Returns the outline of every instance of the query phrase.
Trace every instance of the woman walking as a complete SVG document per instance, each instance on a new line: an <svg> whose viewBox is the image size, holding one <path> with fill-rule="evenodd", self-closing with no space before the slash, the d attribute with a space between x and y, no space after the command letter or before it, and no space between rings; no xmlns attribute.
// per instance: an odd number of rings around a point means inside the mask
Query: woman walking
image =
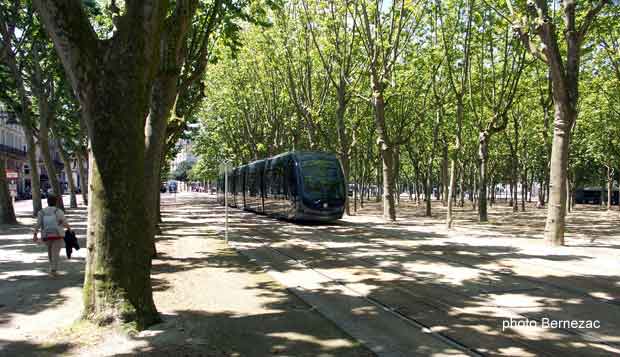
<svg viewBox="0 0 620 357"><path fill-rule="evenodd" d="M64 215L64 212L56 207L58 198L50 194L47 198L48 206L40 210L37 216L37 222L34 233L33 241L38 242L38 232L41 231L41 238L47 247L49 264L49 273L53 276L57 275L60 254L60 250L64 247L64 232L63 228L71 229Z"/></svg>

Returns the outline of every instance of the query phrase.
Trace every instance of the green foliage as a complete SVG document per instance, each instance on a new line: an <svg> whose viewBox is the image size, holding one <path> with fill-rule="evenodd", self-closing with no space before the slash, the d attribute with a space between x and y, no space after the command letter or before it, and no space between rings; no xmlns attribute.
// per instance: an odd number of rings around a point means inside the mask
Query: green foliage
<svg viewBox="0 0 620 357"><path fill-rule="evenodd" d="M186 181L190 178L192 169L194 165L194 162L188 161L182 161L177 167L171 174L172 178L179 181Z"/></svg>
<svg viewBox="0 0 620 357"><path fill-rule="evenodd" d="M478 132L487 128L504 130L493 139L490 149L490 173L494 181L508 182L514 174L512 162L518 160L518 175L526 174L540 183L547 174L553 126L553 106L546 67L528 55L523 65L517 61L524 49L512 29L520 24L529 34L537 25L525 16L525 2L451 0L411 9L406 1L403 13L419 25L407 29L399 44L403 48L389 77L385 78L386 114L389 134L400 148L400 180L423 180L428 162L432 163L433 180L438 180L442 148L446 146L450 155L458 155L465 176L474 175L478 161ZM211 65L204 88L206 98L198 112L202 128L196 139L196 153L201 157L192 173L197 177L213 179L222 160L229 159L235 165L294 149L309 149L313 143L320 150L338 151L336 118L337 98L333 74L343 69L343 62L337 61L342 46L351 42L350 58L353 71L347 79L351 95L345 115L346 126L353 146L352 176L369 181L376 170L377 150L372 108L368 99L370 60L358 21L363 1L371 16L389 17L390 6L376 7L370 0L351 0L347 2L291 0L263 15L273 23L267 28L252 23L239 28L237 40L245 45L240 48L219 43L213 48L219 60ZM619 141L620 85L620 58L617 7L609 7L593 29L597 35L588 38L582 87L580 118L575 129L571 159L571 174L576 183L590 181L601 175L604 164L619 168L620 160L616 153ZM459 126L456 120L458 90L465 91L463 121ZM472 31L470 42L470 67L464 68L468 23L471 16ZM564 26L558 11L553 11L551 19L560 30ZM457 152L454 139L460 126L461 142ZM433 133L437 126L439 140L433 148ZM350 32L343 37L343 17ZM377 57L377 61L387 61L388 57ZM533 38L534 47L541 45Z"/></svg>

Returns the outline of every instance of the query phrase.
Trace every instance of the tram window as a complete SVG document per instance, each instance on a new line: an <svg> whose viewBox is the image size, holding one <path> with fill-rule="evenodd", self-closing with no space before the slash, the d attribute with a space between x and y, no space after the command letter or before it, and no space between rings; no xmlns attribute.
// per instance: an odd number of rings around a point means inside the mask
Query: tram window
<svg viewBox="0 0 620 357"><path fill-rule="evenodd" d="M296 176L297 178L296 171L295 163L292 159L288 162L288 166L286 171L287 175L288 186L290 193L293 197L297 195L297 183Z"/></svg>
<svg viewBox="0 0 620 357"><path fill-rule="evenodd" d="M281 159L280 159L276 161L276 175L277 191L278 195L283 195L284 193L284 187L283 180L284 176L283 167L283 163Z"/></svg>
<svg viewBox="0 0 620 357"><path fill-rule="evenodd" d="M310 199L333 198L340 199L344 198L344 190L342 186L342 181L340 175L340 168L338 162L330 160L323 160L313 159L311 160L305 160L301 162L302 169L304 192Z"/></svg>

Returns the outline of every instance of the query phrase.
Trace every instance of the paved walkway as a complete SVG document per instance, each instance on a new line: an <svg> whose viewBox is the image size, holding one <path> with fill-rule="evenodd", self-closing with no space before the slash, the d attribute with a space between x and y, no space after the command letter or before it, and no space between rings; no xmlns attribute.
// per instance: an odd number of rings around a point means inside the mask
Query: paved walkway
<svg viewBox="0 0 620 357"><path fill-rule="evenodd" d="M55 280L45 274L47 264L44 247L31 243L31 218L27 217L28 204L18 205L20 226L0 226L0 356L58 355L103 356L129 355L176 356L257 356L277 355L300 356L372 356L371 352L349 337L312 307L288 291L253 263L230 248L205 223L205 219L196 213L195 202L182 195L164 197L164 234L158 238L159 257L153 263L154 299L165 321L131 338L121 334L73 324L80 314L84 258L83 248L71 261L62 260L63 275ZM80 237L85 237L85 211L82 207L67 214Z"/></svg>

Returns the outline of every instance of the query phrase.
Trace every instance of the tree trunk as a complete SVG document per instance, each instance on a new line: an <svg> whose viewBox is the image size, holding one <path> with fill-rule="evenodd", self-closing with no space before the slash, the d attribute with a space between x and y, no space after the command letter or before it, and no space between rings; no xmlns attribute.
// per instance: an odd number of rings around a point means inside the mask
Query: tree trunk
<svg viewBox="0 0 620 357"><path fill-rule="evenodd" d="M76 156L78 167L80 179L80 183L81 191L83 199L83 203L86 207L88 204L88 174L85 169L84 164L84 159L81 152L76 152ZM86 159L88 162L88 154L86 154Z"/></svg>
<svg viewBox="0 0 620 357"><path fill-rule="evenodd" d="M568 176L566 179L566 214L569 214L571 211L571 189L570 180Z"/></svg>
<svg viewBox="0 0 620 357"><path fill-rule="evenodd" d="M60 140L56 140L56 145L57 143L59 153L63 162L65 173L67 177L68 184L70 193L70 208L77 208L76 190L74 181L71 167L70 162L67 156L67 154L62 147Z"/></svg>
<svg viewBox="0 0 620 357"><path fill-rule="evenodd" d="M459 183L459 196L460 194L459 203L459 207L464 207L465 201L465 168L463 164L462 163L460 168Z"/></svg>
<svg viewBox="0 0 620 357"><path fill-rule="evenodd" d="M33 217L37 216L42 207L41 196L41 189L39 172L36 151L36 145L31 127L28 125L22 125L27 143L27 152L31 181L31 190L33 210ZM25 121L29 123L29 120Z"/></svg>
<svg viewBox="0 0 620 357"><path fill-rule="evenodd" d="M41 21L52 39L81 107L81 111L88 128L88 136L91 142L92 160L90 167L90 182L87 243L87 259L83 292L85 317L100 323L115 323L130 324L140 329L160 321L153 299L151 279L152 238L149 234L148 221L145 215L147 188L144 184L145 160L145 125L153 79L159 67L159 55L165 16L168 9L166 2L145 1L141 2L125 2L126 12L119 20L120 24L113 37L104 41L98 39L82 7L49 0L34 0L34 5Z"/></svg>
<svg viewBox="0 0 620 357"><path fill-rule="evenodd" d="M519 149L519 122L516 115L513 115L514 137L514 142L512 166L511 185L511 201L513 205L513 212L519 212L518 193L518 189L517 189L519 178L518 180L519 172L519 157L518 153Z"/></svg>
<svg viewBox="0 0 620 357"><path fill-rule="evenodd" d="M521 201L521 211L525 213L525 204L527 197L528 191L528 173L526 168L525 168L522 176Z"/></svg>
<svg viewBox="0 0 620 357"><path fill-rule="evenodd" d="M449 182L450 178L448 173L449 169L449 163L448 146L446 141L443 138L442 140L444 143L442 150L441 180L442 191L441 197L443 206L447 206L449 199L450 201L449 194Z"/></svg>
<svg viewBox="0 0 620 357"><path fill-rule="evenodd" d="M394 195L394 180L393 165L394 157L392 148L383 144L382 150L383 176L383 218L390 221L396 221L396 215Z"/></svg>
<svg viewBox="0 0 620 357"><path fill-rule="evenodd" d="M478 154L479 164L479 191L478 200L479 222L488 222L487 203L487 171L488 149L489 135L485 132L480 132L479 137L479 150Z"/></svg>
<svg viewBox="0 0 620 357"><path fill-rule="evenodd" d="M415 187L416 201L416 205L420 205L420 198L421 194L420 190L421 184L421 178L419 166L419 162L416 160L414 168L415 168Z"/></svg>
<svg viewBox="0 0 620 357"><path fill-rule="evenodd" d="M517 168L515 168L515 175L512 180L513 180L512 184L512 190L511 195L512 193L512 198L511 200L513 204L512 209L513 207L513 212L518 212L519 210L518 191L518 187Z"/></svg>
<svg viewBox="0 0 620 357"><path fill-rule="evenodd" d="M456 115L457 127L457 131L455 139L455 147L450 159L450 177L448 193L448 205L446 223L448 229L452 228L453 218L453 206L452 197L455 196L456 182L456 168L458 159L460 155L461 145L461 127L464 114L463 95L463 90L459 93L457 93L457 110ZM464 172L461 172L460 188L461 194L461 202L463 195L462 189L463 183L462 177ZM447 147L446 149L446 156L447 154Z"/></svg>
<svg viewBox="0 0 620 357"><path fill-rule="evenodd" d="M555 108L554 131L550 167L551 165L549 185L549 202L545 230L545 240L552 245L559 246L564 244L565 219L566 209L566 183L568 163L569 145L572 124L576 118L576 112L572 109L568 103L561 103L557 98L554 104Z"/></svg>
<svg viewBox="0 0 620 357"><path fill-rule="evenodd" d="M94 155L102 160L92 160L89 217L87 248L88 254L83 294L85 306L84 315L90 319L103 322L135 322L139 328L153 324L159 320L153 300L150 275L153 238L147 235L145 211L143 176L134 174L143 171L144 159L144 150L142 145L135 145L130 149L116 143L107 147L113 148L107 156L98 143L93 142ZM127 162L119 163L118 156L124 156ZM111 165L101 168L99 162ZM108 193L112 187L115 194ZM129 122L132 116L124 118ZM122 114L118 112L118 117L122 119ZM134 160L137 155L142 160ZM108 242L118 242L113 245Z"/></svg>
<svg viewBox="0 0 620 357"><path fill-rule="evenodd" d="M395 197L394 156L394 149L388 135L385 118L385 104L383 94L383 85L379 80L378 76L373 71L371 77L371 82L373 94L373 104L375 111L375 122L380 154L382 162L383 194L383 218L390 221L396 221Z"/></svg>
<svg viewBox="0 0 620 357"><path fill-rule="evenodd" d="M32 216L35 218L42 207L41 198L41 192L39 172L36 151L36 145L33 132L34 122L31 114L32 112L30 97L27 95L22 73L16 61L14 56L6 56L11 73L13 77L19 98L20 109L15 112L19 112L20 124L23 130L27 144L27 153L30 170L31 180L31 190L33 210Z"/></svg>
<svg viewBox="0 0 620 357"><path fill-rule="evenodd" d="M393 166L394 188L394 193L396 205L400 205L400 196L402 188L400 177L400 147L397 145L395 145L392 153L393 155Z"/></svg>
<svg viewBox="0 0 620 357"><path fill-rule="evenodd" d="M364 198L366 191L366 185L364 181L361 184L360 204L360 209L363 209L364 207Z"/></svg>
<svg viewBox="0 0 620 357"><path fill-rule="evenodd" d="M0 224L16 224L17 222L13 205L13 200L10 194L8 185L8 181L6 177L5 164L5 159L0 158Z"/></svg>
<svg viewBox="0 0 620 357"><path fill-rule="evenodd" d="M472 177L472 189L471 193L472 209L474 211L478 209L478 203L477 194L478 190L477 188L478 182L476 169L472 170L474 171Z"/></svg>
<svg viewBox="0 0 620 357"><path fill-rule="evenodd" d="M432 215L432 163L432 159L428 170L426 178L425 191L425 216L427 217L431 217Z"/></svg>
<svg viewBox="0 0 620 357"><path fill-rule="evenodd" d="M154 237L157 231L159 202L159 192L161 181L161 177L160 173L165 142L167 124L170 117L174 115L174 104L177 93L177 75L160 75L153 82L150 100L150 109L144 130L145 134L145 155L144 184L146 188L145 205L146 209L145 214L148 224L147 226L148 236ZM154 238L153 240L153 255L155 255L156 250Z"/></svg>
<svg viewBox="0 0 620 357"><path fill-rule="evenodd" d="M356 169L354 172L356 172L354 179L353 198L353 207L354 215L358 214L357 213L358 190L360 178L359 177L359 165L354 162Z"/></svg>
<svg viewBox="0 0 620 357"><path fill-rule="evenodd" d="M350 165L349 156L345 154L341 154L340 157L340 162L342 167L345 185L345 211L346 215L351 215L350 204L350 200L348 196L349 179L350 173Z"/></svg>
<svg viewBox="0 0 620 357"><path fill-rule="evenodd" d="M456 180L455 174L456 168L455 169L456 163L456 159L452 157L450 165L450 178L448 195L447 206L447 211L446 224L448 229L452 228L453 218L453 199L452 199L455 194Z"/></svg>
<svg viewBox="0 0 620 357"><path fill-rule="evenodd" d="M46 110L41 113L39 136L39 145L42 159L46 168L48 178L50 182L54 195L58 198L56 207L64 211L63 195L63 191L60 184L58 172L51 155L49 144L49 124L51 120L48 115L52 115Z"/></svg>
<svg viewBox="0 0 620 357"><path fill-rule="evenodd" d="M382 179L381 181L382 168L381 153L379 148L379 154L377 159L376 174L376 185L375 202L380 202L381 200L381 188Z"/></svg>
<svg viewBox="0 0 620 357"><path fill-rule="evenodd" d="M613 171L610 166L607 166L607 211L611 211L612 207L613 187L613 175L614 177Z"/></svg>
<svg viewBox="0 0 620 357"><path fill-rule="evenodd" d="M349 142L346 131L345 114L347 102L346 97L346 80L341 75L337 93L338 105L336 111L337 134L340 152L339 151L339 156L343 171L345 186L347 193L345 196L345 212L348 216L351 214L350 209L350 204L348 196L348 190L350 171Z"/></svg>

